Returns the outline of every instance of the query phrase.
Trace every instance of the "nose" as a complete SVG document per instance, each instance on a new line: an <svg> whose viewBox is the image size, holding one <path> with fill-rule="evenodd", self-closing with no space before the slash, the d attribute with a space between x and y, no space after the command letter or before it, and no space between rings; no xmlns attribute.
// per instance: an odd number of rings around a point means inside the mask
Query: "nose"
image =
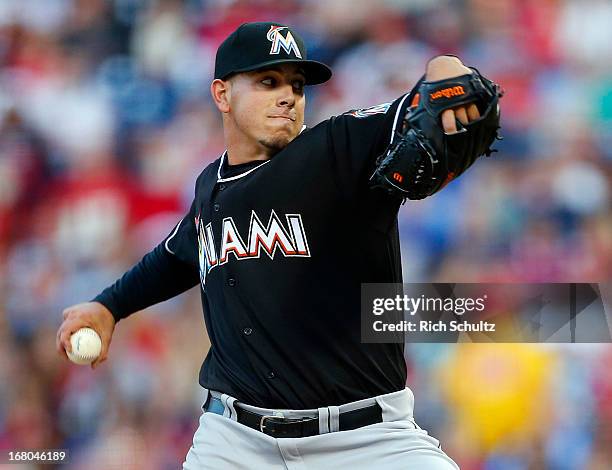
<svg viewBox="0 0 612 470"><path fill-rule="evenodd" d="M277 106L288 107L293 107L295 104L295 97L293 87L291 84L286 84L285 86L279 87L279 95L277 101Z"/></svg>

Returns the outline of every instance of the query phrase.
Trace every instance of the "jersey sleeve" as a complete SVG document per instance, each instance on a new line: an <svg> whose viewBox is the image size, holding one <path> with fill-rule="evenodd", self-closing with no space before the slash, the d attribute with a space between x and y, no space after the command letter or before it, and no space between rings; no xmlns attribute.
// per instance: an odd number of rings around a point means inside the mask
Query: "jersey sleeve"
<svg viewBox="0 0 612 470"><path fill-rule="evenodd" d="M365 185L374 170L377 159L397 137L396 133L401 130L404 116L412 99L412 93L407 93L394 101L363 109L352 110L341 115L333 117L328 121L328 141L331 148L332 166L337 180L343 189L351 192L355 189Z"/></svg>
<svg viewBox="0 0 612 470"><path fill-rule="evenodd" d="M172 298L199 284L199 274L198 269L191 265L183 262L173 255L167 252L164 246L161 244L143 257L140 261L113 284L105 289L92 300L102 304L110 311L117 322L133 313L155 304Z"/></svg>
<svg viewBox="0 0 612 470"><path fill-rule="evenodd" d="M195 236L195 201L188 214L179 222L165 239L113 284L105 289L92 300L100 303L109 309L116 321L120 320L139 310L174 297L198 284L200 280L199 276L197 252L197 240Z"/></svg>
<svg viewBox="0 0 612 470"><path fill-rule="evenodd" d="M197 268L198 266L198 255L196 211L196 202L194 198L189 211L177 224L162 243L165 250L170 254L176 257L183 262L192 265Z"/></svg>

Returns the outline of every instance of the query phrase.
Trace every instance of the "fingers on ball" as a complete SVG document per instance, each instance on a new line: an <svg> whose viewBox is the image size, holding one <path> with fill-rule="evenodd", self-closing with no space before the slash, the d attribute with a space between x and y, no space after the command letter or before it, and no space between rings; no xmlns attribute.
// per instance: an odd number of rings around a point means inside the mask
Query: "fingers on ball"
<svg viewBox="0 0 612 470"><path fill-rule="evenodd" d="M72 346L70 340L72 333L71 329L67 327L64 327L62 333L60 337L61 344L62 344L66 352L72 352Z"/></svg>

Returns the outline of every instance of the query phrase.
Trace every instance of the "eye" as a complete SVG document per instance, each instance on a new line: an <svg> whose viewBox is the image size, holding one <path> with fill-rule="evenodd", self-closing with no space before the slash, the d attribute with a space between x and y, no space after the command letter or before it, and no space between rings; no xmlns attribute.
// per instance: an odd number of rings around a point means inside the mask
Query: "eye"
<svg viewBox="0 0 612 470"><path fill-rule="evenodd" d="M274 86L275 82L275 80L274 79L270 77L267 77L263 79L262 78L261 82L263 85L268 86Z"/></svg>
<svg viewBox="0 0 612 470"><path fill-rule="evenodd" d="M292 85L294 89L301 92L302 91L303 91L305 84L303 80L295 80Z"/></svg>

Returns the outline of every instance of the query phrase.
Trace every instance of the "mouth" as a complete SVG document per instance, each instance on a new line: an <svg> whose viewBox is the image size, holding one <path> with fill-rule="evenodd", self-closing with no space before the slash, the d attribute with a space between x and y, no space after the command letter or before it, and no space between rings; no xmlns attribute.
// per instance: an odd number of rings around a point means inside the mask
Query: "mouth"
<svg viewBox="0 0 612 470"><path fill-rule="evenodd" d="M269 118L282 119L294 122L296 119L289 116L281 115L271 115L273 116L268 116Z"/></svg>

